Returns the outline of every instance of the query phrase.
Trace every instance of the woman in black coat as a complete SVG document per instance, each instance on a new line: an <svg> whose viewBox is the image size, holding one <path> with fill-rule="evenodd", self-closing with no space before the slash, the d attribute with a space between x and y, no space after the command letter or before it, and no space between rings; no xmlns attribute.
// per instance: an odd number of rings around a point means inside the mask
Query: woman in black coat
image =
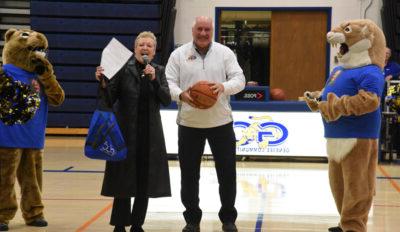
<svg viewBox="0 0 400 232"><path fill-rule="evenodd" d="M156 38L152 32L141 32L135 40L135 55L129 59L126 65L108 82L102 78L103 67L97 67L96 78L101 80L102 89L100 93L113 107L128 150L127 158L122 161L107 161L101 195L114 197L110 224L115 226L114 231L125 231L125 226L132 225L130 231L143 231L142 227L146 215L149 197L162 197L171 196L170 183L167 157L160 112L160 104L166 106L170 104L171 98L164 71L164 67L150 62L154 57L156 49ZM130 201L131 196L135 198L132 211Z"/></svg>

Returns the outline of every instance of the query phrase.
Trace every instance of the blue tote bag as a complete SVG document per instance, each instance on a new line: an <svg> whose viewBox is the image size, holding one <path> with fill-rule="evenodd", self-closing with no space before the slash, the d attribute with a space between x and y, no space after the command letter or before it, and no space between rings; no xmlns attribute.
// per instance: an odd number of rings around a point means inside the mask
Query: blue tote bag
<svg viewBox="0 0 400 232"><path fill-rule="evenodd" d="M127 153L127 148L124 141L123 137L114 114L112 111L104 111L99 109L94 112L91 120L88 133L86 139L84 152L86 157L93 159L97 159L111 161L116 161L125 160Z"/></svg>

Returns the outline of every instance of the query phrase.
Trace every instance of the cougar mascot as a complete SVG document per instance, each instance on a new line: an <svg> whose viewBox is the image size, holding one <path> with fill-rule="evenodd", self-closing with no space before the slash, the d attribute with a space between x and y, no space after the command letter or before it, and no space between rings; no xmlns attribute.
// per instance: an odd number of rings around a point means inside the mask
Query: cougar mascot
<svg viewBox="0 0 400 232"><path fill-rule="evenodd" d="M43 206L41 198L42 186L42 161L48 105L60 105L64 99L64 92L57 81L51 65L44 55L48 45L48 41L44 35L36 31L28 30L9 29L5 34L5 41L2 55L3 65L0 69L0 77L1 87L4 88L18 84L20 86L27 86L37 93L38 104L32 117L22 122L17 117L24 116L26 109L15 109L14 106L21 107L25 104L4 104L0 108L9 107L8 112L18 112L23 114L7 115L2 110L0 125L0 231L9 231L9 221L14 218L18 206L14 186L17 178L21 189L21 201L20 206L25 223L30 226L41 227L48 226L43 214ZM16 91L1 92L2 95L21 95L20 89ZM22 100L26 99L27 95L23 95ZM7 79L14 83L3 81Z"/></svg>
<svg viewBox="0 0 400 232"><path fill-rule="evenodd" d="M381 119L381 115L379 106L384 84L384 78L382 72L384 66L386 41L382 31L373 21L361 19L344 22L327 33L327 41L335 47L340 46L337 56L342 65L334 68L329 77L323 90L314 92L304 92L306 101L311 110L320 112L323 118L329 163L329 178L331 189L340 217L340 222L338 226L329 228L330 232L362 232L367 231L367 224L368 216L375 190L375 175L377 163L378 143Z"/></svg>

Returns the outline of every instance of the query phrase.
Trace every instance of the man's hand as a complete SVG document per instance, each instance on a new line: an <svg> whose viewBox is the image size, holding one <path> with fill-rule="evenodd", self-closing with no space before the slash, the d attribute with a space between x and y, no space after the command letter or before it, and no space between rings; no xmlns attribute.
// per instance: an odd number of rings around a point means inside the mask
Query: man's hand
<svg viewBox="0 0 400 232"><path fill-rule="evenodd" d="M179 97L181 101L186 103L195 108L199 108L198 107L192 98L191 98L189 90L185 90L187 91L183 91L179 96Z"/></svg>
<svg viewBox="0 0 400 232"><path fill-rule="evenodd" d="M393 76L391 75L389 75L385 77L385 81L389 81L392 80Z"/></svg>
<svg viewBox="0 0 400 232"><path fill-rule="evenodd" d="M210 86L210 87L213 91L213 93L219 95L223 93L224 91L224 87L222 83L212 83Z"/></svg>

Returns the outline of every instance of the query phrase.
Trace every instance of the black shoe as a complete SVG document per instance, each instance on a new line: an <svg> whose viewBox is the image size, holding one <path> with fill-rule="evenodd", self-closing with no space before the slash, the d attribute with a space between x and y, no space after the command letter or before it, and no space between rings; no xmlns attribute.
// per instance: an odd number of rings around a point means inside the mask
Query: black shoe
<svg viewBox="0 0 400 232"><path fill-rule="evenodd" d="M340 228L342 227L336 226L338 227L332 227L328 228L328 231L331 232L342 232L344 231Z"/></svg>
<svg viewBox="0 0 400 232"><path fill-rule="evenodd" d="M9 229L8 225L4 223L0 223L0 231L8 231Z"/></svg>
<svg viewBox="0 0 400 232"><path fill-rule="evenodd" d="M133 225L130 229L130 232L145 232L142 227L133 227Z"/></svg>
<svg viewBox="0 0 400 232"><path fill-rule="evenodd" d="M182 230L182 232L200 232L200 226L197 224L192 224L188 223Z"/></svg>
<svg viewBox="0 0 400 232"><path fill-rule="evenodd" d="M28 226L41 227L46 227L48 226L48 222L45 220L41 218L37 219L35 219L35 220L29 223L27 223Z"/></svg>
<svg viewBox="0 0 400 232"><path fill-rule="evenodd" d="M125 227L126 226L115 226L113 232L126 232Z"/></svg>
<svg viewBox="0 0 400 232"><path fill-rule="evenodd" d="M237 232L238 230L235 224L231 222L225 222L227 223L223 223L222 228L223 231L226 232Z"/></svg>

